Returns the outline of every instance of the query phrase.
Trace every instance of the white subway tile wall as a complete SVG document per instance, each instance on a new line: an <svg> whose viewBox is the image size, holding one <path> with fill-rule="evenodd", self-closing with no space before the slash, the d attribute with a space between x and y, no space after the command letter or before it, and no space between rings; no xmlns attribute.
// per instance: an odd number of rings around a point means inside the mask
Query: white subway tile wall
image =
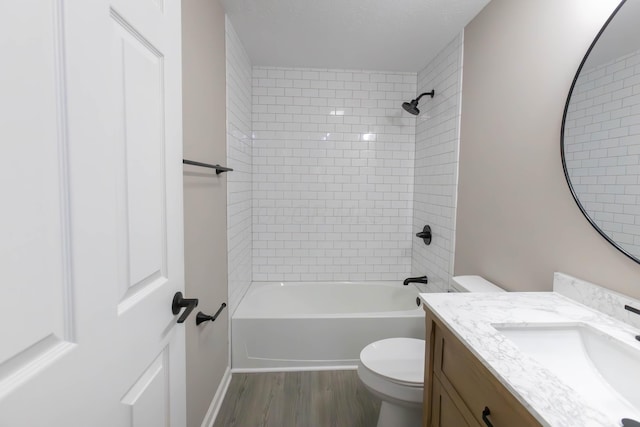
<svg viewBox="0 0 640 427"><path fill-rule="evenodd" d="M604 64L582 71L573 92L565 126L565 157L573 186L589 216L626 251L640 258L640 50Z"/></svg>
<svg viewBox="0 0 640 427"><path fill-rule="evenodd" d="M426 96L420 100L419 108L421 112L417 119L416 140L414 201L412 237L413 246L411 271L414 276L428 275L430 290L445 291L449 289L449 281L453 273L453 256L455 233L455 216L457 196L458 155L462 73L463 36L461 33L441 51L418 75L418 93L428 92L435 89L434 99ZM433 235L431 244L427 246L415 234L423 229L423 225L430 225Z"/></svg>
<svg viewBox="0 0 640 427"><path fill-rule="evenodd" d="M252 83L252 70L249 58L230 21L226 17L226 62L227 92L227 165L235 170L227 175L228 223L228 266L229 312L233 312L248 288L252 279L252 145L251 137Z"/></svg>
<svg viewBox="0 0 640 427"><path fill-rule="evenodd" d="M415 118L402 110L401 103L416 97L416 74L339 70L254 67L253 72L253 280L299 281L402 280L409 274L411 266Z"/></svg>

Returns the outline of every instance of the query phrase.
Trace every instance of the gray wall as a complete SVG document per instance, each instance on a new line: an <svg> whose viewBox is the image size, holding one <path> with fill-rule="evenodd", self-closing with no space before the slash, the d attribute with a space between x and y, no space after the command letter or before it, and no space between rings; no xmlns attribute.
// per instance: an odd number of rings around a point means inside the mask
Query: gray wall
<svg viewBox="0 0 640 427"><path fill-rule="evenodd" d="M617 4L617 0L494 0L465 28L461 139L455 260L455 274L480 274L510 290L551 290L553 271L562 271L634 297L640 297L640 266L625 257L605 241L584 218L573 200L563 175L559 146L561 119L567 93L581 59L603 23Z"/></svg>
<svg viewBox="0 0 640 427"><path fill-rule="evenodd" d="M200 304L185 324L186 331L187 391L187 424L191 427L200 426L229 364L228 353L228 311L224 311L214 323L209 322L195 326L195 313L199 310L212 315L228 297L227 282L226 193L226 174L217 175L204 169L185 166L184 181L185 267L186 297L200 299ZM183 26L183 106L184 158L209 163L226 164L226 128L225 33L224 11L217 1L203 0L182 0Z"/></svg>

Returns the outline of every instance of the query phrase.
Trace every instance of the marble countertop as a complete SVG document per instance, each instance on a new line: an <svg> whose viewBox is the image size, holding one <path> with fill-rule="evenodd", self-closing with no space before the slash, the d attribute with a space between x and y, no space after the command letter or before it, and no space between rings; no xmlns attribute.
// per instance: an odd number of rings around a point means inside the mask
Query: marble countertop
<svg viewBox="0 0 640 427"><path fill-rule="evenodd" d="M491 324L515 324L523 326L552 323L585 324L608 335L635 346L640 350L640 344L634 338L638 330L629 325L554 292L506 292L502 293L424 293L419 295L423 302L543 425L556 427L621 426L620 419L606 414L603 408L588 404L578 393L537 362L520 351L517 346L494 328Z"/></svg>

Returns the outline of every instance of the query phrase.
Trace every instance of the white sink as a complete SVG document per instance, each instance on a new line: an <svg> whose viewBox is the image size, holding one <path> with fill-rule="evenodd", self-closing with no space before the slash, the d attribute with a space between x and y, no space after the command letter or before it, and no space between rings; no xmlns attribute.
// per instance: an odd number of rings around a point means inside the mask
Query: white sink
<svg viewBox="0 0 640 427"><path fill-rule="evenodd" d="M590 403L618 421L622 418L640 419L640 351L636 344L626 343L584 324L547 324L535 325L529 324L525 326L519 325L492 325L496 329L517 346L521 351L535 360L580 394ZM629 336L630 343L634 343L634 336Z"/></svg>

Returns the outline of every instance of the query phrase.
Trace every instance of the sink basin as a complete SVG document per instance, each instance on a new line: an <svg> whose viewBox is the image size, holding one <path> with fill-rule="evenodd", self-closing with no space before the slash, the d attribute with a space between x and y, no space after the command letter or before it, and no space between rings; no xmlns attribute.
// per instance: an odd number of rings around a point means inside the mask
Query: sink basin
<svg viewBox="0 0 640 427"><path fill-rule="evenodd" d="M575 324L567 325L553 324L533 325L529 324L525 326L519 325L492 325L497 330L516 345L521 351L535 360L572 388L594 407L611 416L619 422L622 417L640 419L640 350L635 346L621 341L585 324ZM635 343L634 338L630 337L630 342Z"/></svg>

